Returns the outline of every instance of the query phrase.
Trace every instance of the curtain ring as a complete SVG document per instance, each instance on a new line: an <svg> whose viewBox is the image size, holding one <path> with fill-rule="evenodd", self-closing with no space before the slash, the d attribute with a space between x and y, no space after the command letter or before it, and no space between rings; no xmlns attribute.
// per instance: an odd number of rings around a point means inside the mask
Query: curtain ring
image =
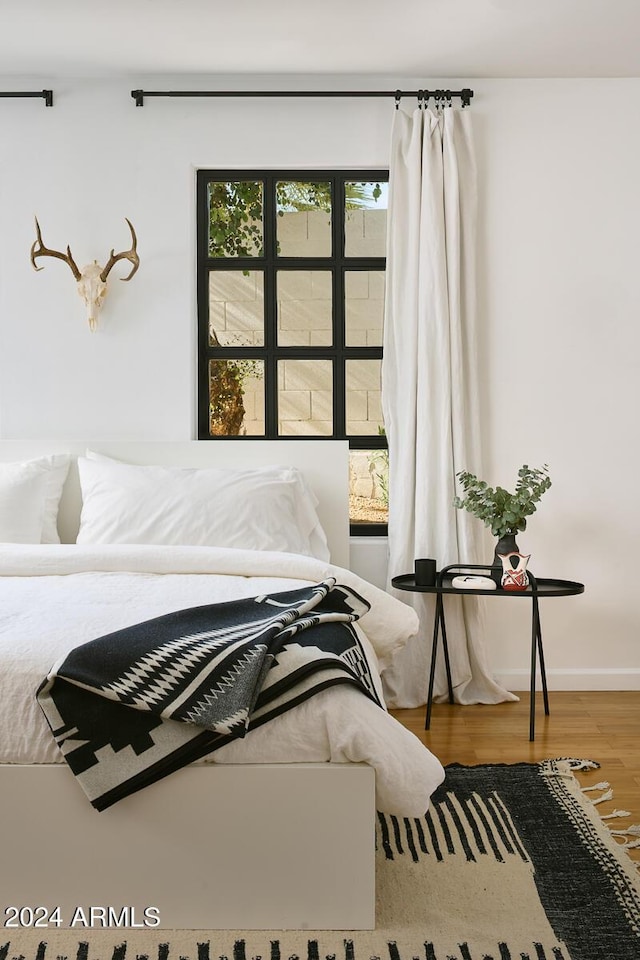
<svg viewBox="0 0 640 960"><path fill-rule="evenodd" d="M402 94L401 90L396 90L394 100L395 98L395 109L398 110L400 105L401 97L402 99Z"/></svg>
<svg viewBox="0 0 640 960"><path fill-rule="evenodd" d="M421 89L417 93L418 104L418 108L422 110L426 105L425 99L426 101L425 91Z"/></svg>

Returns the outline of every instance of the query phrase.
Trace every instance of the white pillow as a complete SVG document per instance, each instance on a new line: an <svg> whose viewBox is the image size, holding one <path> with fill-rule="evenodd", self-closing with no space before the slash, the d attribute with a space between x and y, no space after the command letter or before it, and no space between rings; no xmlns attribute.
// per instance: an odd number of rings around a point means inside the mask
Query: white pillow
<svg viewBox="0 0 640 960"><path fill-rule="evenodd" d="M312 501L300 472L290 467L271 467L249 470L202 469L131 465L108 459L88 451L86 458L77 458L83 502L77 544L120 543L213 546L286 552L317 556L324 536ZM328 549L324 538L324 559L328 559Z"/></svg>
<svg viewBox="0 0 640 960"><path fill-rule="evenodd" d="M0 541L24 543L60 543L57 528L57 517L59 502L69 466L69 455L59 454L13 463L0 463Z"/></svg>

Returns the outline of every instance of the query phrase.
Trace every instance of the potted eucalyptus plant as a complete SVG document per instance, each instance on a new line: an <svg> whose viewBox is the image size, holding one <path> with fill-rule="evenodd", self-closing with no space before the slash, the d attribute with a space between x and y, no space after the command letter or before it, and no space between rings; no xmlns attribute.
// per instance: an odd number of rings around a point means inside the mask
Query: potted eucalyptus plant
<svg viewBox="0 0 640 960"><path fill-rule="evenodd" d="M463 497L456 496L452 504L457 508L464 509L482 521L498 539L494 554L493 565L496 569L501 567L500 555L519 552L515 538L517 533L525 530L528 517L535 512L537 504L546 490L551 486L547 464L539 468L532 468L525 464L518 471L518 479L513 493L499 486L494 488L468 471L459 471L457 476L464 493Z"/></svg>

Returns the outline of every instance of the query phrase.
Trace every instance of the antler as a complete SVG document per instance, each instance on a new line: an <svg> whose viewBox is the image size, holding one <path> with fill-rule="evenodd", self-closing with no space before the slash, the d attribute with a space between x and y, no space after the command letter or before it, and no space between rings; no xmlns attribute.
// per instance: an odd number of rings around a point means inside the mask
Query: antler
<svg viewBox="0 0 640 960"><path fill-rule="evenodd" d="M76 264L72 256L69 245L65 254L59 251L49 249L43 244L42 240L41 231L37 218L35 218L37 237L31 248L31 262L36 272L44 268L36 266L36 258L42 256L49 256L63 260L69 265L77 282L81 279L81 273Z"/></svg>
<svg viewBox="0 0 640 960"><path fill-rule="evenodd" d="M132 245L131 249L115 254L113 248L108 261L105 265L100 275L100 279L105 282L111 270L115 263L122 259L127 259L133 264L133 268L128 276L120 279L127 281L131 279L139 267L139 259L136 251L137 243L137 238L133 227L129 219L124 218L129 226L132 236Z"/></svg>

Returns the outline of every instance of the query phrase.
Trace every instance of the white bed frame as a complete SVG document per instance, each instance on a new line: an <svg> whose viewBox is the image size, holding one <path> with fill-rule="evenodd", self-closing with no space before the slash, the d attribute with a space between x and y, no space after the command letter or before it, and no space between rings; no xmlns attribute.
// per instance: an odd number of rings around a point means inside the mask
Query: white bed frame
<svg viewBox="0 0 640 960"><path fill-rule="evenodd" d="M0 846L3 868L0 872L0 925L7 907L60 907L62 926L79 925L94 906L94 927L119 919L125 927L151 925L143 911L156 907L162 929L373 929L375 921L375 775L368 765L332 764L222 765L194 764L99 814L88 803L64 765L0 765ZM281 441L108 442L0 441L0 461L22 460L62 451L81 456L87 448L130 462L179 466L246 468L277 463L300 467L320 501L318 512L328 538L333 563L348 567L348 449L346 441ZM61 502L59 525L62 542L74 542L79 520L80 495L74 463Z"/></svg>

